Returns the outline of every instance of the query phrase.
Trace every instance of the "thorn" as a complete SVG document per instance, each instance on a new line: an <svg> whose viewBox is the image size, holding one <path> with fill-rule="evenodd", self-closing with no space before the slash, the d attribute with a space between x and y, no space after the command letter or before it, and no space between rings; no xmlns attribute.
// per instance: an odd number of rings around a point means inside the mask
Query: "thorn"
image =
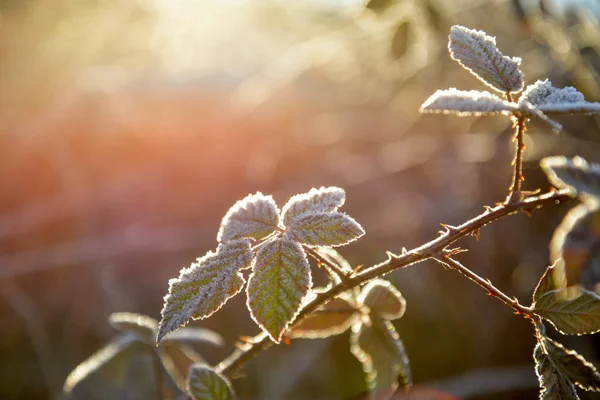
<svg viewBox="0 0 600 400"><path fill-rule="evenodd" d="M404 255L408 253L408 250L404 247L402 247L401 252L402 255Z"/></svg>
<svg viewBox="0 0 600 400"><path fill-rule="evenodd" d="M457 232L461 230L459 228L455 226L442 223L440 223L441 226L447 230L444 232L443 233Z"/></svg>
<svg viewBox="0 0 600 400"><path fill-rule="evenodd" d="M364 265L362 264L354 268L354 270L348 275L351 277L355 275Z"/></svg>
<svg viewBox="0 0 600 400"><path fill-rule="evenodd" d="M401 256L399 256L395 254L390 251L386 251L386 255L388 256L388 261L396 259L400 257Z"/></svg>
<svg viewBox="0 0 600 400"><path fill-rule="evenodd" d="M481 240L480 239L480 229L477 229L472 232L471 231L471 236L475 236L477 241Z"/></svg>

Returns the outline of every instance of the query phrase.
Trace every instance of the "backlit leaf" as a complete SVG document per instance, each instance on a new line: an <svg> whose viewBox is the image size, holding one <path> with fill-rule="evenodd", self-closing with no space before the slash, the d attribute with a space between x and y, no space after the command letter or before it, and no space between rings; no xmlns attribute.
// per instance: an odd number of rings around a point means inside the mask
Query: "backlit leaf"
<svg viewBox="0 0 600 400"><path fill-rule="evenodd" d="M346 300L338 297L321 307L315 312L311 313L299 323L295 325L287 335L289 338L323 338L342 333L349 329L355 319L356 309Z"/></svg>
<svg viewBox="0 0 600 400"><path fill-rule="evenodd" d="M279 219L279 210L275 202L271 196L266 196L259 192L248 196L238 202L228 210L221 223L217 238L218 242L226 242L232 240L246 237L258 240L266 237L276 230Z"/></svg>
<svg viewBox="0 0 600 400"><path fill-rule="evenodd" d="M550 291L541 296L534 304L534 312L548 321L560 332L564 334L590 334L600 331L600 296L592 292L576 287L571 287L563 289Z"/></svg>
<svg viewBox="0 0 600 400"><path fill-rule="evenodd" d="M193 348L186 344L178 342L168 342L162 341L158 348L159 354L165 368L177 384L183 391L187 391L187 378L190 367L194 364L205 364L206 360L197 352Z"/></svg>
<svg viewBox="0 0 600 400"><path fill-rule="evenodd" d="M455 24L451 29L449 44L449 49L451 57L460 63L464 68L468 70L484 83L490 87L501 92L518 92L522 90L524 83L524 78L523 73L518 69L521 62L520 58L504 56L497 48L495 38L488 35L482 31L472 30Z"/></svg>
<svg viewBox="0 0 600 400"><path fill-rule="evenodd" d="M342 271L350 273L354 271L351 265L336 249L328 247L317 247L313 249L320 256L327 261L337 266Z"/></svg>
<svg viewBox="0 0 600 400"><path fill-rule="evenodd" d="M579 157L568 159L563 156L545 157L540 163L542 168L548 177L549 181L558 188L570 189L584 200L590 200L595 203L599 202L600 196L600 166L595 164L589 164L583 159Z"/></svg>
<svg viewBox="0 0 600 400"><path fill-rule="evenodd" d="M282 209L282 221L285 226L289 225L295 220L306 213L330 213L335 211L345 203L345 191L337 187L322 187L318 189L313 188L307 193L292 196Z"/></svg>
<svg viewBox="0 0 600 400"><path fill-rule="evenodd" d="M520 111L516 104L503 100L489 92L481 91L465 91L453 88L446 90L438 90L424 102L419 111L422 113L431 113L454 114L461 116L468 116L491 115L498 113L507 113Z"/></svg>
<svg viewBox="0 0 600 400"><path fill-rule="evenodd" d="M366 374L368 386L372 389L389 389L389 395L393 394L399 384L406 388L412 386L412 379L409 361L403 344L391 322L381 319L376 315L370 314L370 324L360 323L353 324L350 340L352 353L359 359Z"/></svg>
<svg viewBox="0 0 600 400"><path fill-rule="evenodd" d="M571 209L566 215L555 231L550 244L550 260L556 262L554 274L554 279L563 286L570 286L578 284L582 284L585 289L594 290L600 281L600 243L600 210L587 204L583 203Z"/></svg>
<svg viewBox="0 0 600 400"><path fill-rule="evenodd" d="M250 276L247 288L247 305L255 322L267 333L274 342L278 343L290 323L298 313L303 300L308 293L312 285L310 267L302 246L284 237L273 239L261 246L253 266L253 272Z"/></svg>
<svg viewBox="0 0 600 400"><path fill-rule="evenodd" d="M556 88L547 80L535 82L527 87L519 99L519 103L528 102L546 114L579 114L596 113L600 112L600 103L594 103L586 102L583 94L578 91L573 87Z"/></svg>
<svg viewBox="0 0 600 400"><path fill-rule="evenodd" d="M399 290L393 286L390 282L379 279L371 281L362 289L361 294L358 299L361 303L370 308L371 312L375 312L381 317L387 319L396 319L402 317L406 309L406 302Z"/></svg>
<svg viewBox="0 0 600 400"><path fill-rule="evenodd" d="M158 343L168 333L184 325L192 318L205 318L213 314L230 298L242 290L245 280L239 271L250 266L253 256L248 239L243 239L220 244L216 253L211 252L199 259L188 268L182 269L178 278L169 280L169 293L165 297L157 338Z"/></svg>
<svg viewBox="0 0 600 400"><path fill-rule="evenodd" d="M538 301L541 296L548 292L553 290L558 289L555 285L553 276L554 272L554 265L547 267L537 284L534 290L533 295L533 300L534 302Z"/></svg>
<svg viewBox="0 0 600 400"><path fill-rule="evenodd" d="M231 385L228 379L209 366L203 365L195 365L190 368L188 379L188 390L194 400L231 400L236 399Z"/></svg>
<svg viewBox="0 0 600 400"><path fill-rule="evenodd" d="M582 356L573 350L566 349L559 343L547 337L543 337L543 344L546 352L557 369L561 373L572 382L584 390L596 391L600 391L600 375L594 366L583 358Z"/></svg>
<svg viewBox="0 0 600 400"><path fill-rule="evenodd" d="M157 328L158 326L158 321L148 316L136 313L122 312L118 312L116 313L112 313L109 317L109 323L118 330L126 332L128 331L136 333L141 339L149 343L154 342Z"/></svg>
<svg viewBox="0 0 600 400"><path fill-rule="evenodd" d="M340 212L335 212L331 213L307 213L294 220L288 227L287 234L290 239L309 246L339 246L347 244L361 237L365 233L361 225L348 215Z"/></svg>
<svg viewBox="0 0 600 400"><path fill-rule="evenodd" d="M558 369L556 365L544 350L540 342L538 342L534 350L535 369L541 389L540 396L540 400L570 400L579 399L574 385Z"/></svg>
<svg viewBox="0 0 600 400"><path fill-rule="evenodd" d="M161 343L178 342L199 343L208 343L216 346L220 346L225 342L221 335L211 330L202 328L194 328L186 327L169 333L162 339Z"/></svg>

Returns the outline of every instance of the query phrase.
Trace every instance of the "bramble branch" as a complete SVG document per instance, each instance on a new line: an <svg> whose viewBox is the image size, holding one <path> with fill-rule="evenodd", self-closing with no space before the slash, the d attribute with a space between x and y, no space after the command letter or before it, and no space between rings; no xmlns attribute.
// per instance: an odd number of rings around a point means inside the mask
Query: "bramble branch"
<svg viewBox="0 0 600 400"><path fill-rule="evenodd" d="M570 199L567 189L559 191L554 191L509 203L503 203L491 208L487 208L484 212L460 225L455 227L448 226L446 231L437 238L403 254L399 255L388 253L388 260L369 268L320 294L302 309L292 325L296 324L341 293L370 280L387 274L395 270L409 266L425 260L438 257L446 248L465 236L478 234L480 229L492 222L520 211L530 213L534 210L550 204L555 204ZM218 371L230 377L234 377L241 367L259 353L274 344L267 336L261 333L247 343L242 344L228 357L217 366ZM528 311L525 307L516 304L499 290L494 288L498 292L494 295L502 294L506 299L499 297L503 301L507 299L509 305L521 312ZM494 286L484 281L487 290ZM456 262L452 259L454 268Z"/></svg>

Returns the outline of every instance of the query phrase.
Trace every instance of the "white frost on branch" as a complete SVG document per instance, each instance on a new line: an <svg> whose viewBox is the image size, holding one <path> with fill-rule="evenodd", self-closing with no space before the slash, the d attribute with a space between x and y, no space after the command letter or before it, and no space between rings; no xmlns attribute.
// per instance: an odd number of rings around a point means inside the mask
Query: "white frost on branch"
<svg viewBox="0 0 600 400"><path fill-rule="evenodd" d="M420 109L420 113L432 113L455 114L459 116L467 116L492 115L498 113L507 113L519 111L517 105L504 100L488 92L482 91L465 91L452 88L446 90L438 90L425 101Z"/></svg>
<svg viewBox="0 0 600 400"><path fill-rule="evenodd" d="M533 84L528 86L519 99L519 104L524 104L528 102L544 113L549 114L583 114L596 113L600 112L600 103L593 103L585 101L584 95L573 87L555 88L548 79L543 81L539 80Z"/></svg>
<svg viewBox="0 0 600 400"><path fill-rule="evenodd" d="M504 56L496 46L496 40L482 31L473 30L456 24L451 29L448 45L451 57L473 74L485 84L492 88L501 92L518 92L522 90L524 85L524 75L519 69L521 58Z"/></svg>

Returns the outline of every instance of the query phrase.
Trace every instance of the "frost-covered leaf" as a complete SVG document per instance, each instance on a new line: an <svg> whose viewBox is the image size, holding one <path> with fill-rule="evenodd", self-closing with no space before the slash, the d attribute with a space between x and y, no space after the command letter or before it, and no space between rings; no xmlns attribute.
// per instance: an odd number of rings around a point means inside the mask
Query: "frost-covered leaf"
<svg viewBox="0 0 600 400"><path fill-rule="evenodd" d="M302 247L284 236L267 241L259 250L253 265L253 272L250 276L247 288L247 305L255 322L267 333L274 342L278 343L286 329L298 313L303 300L308 293L312 285L310 266Z"/></svg>
<svg viewBox="0 0 600 400"><path fill-rule="evenodd" d="M420 113L432 113L455 114L459 116L467 116L492 115L498 113L507 113L520 111L517 105L504 100L488 92L480 91L465 91L452 88L447 90L438 90L425 101L420 109Z"/></svg>
<svg viewBox="0 0 600 400"><path fill-rule="evenodd" d="M451 29L449 44L448 45L451 57L472 73L479 79L488 86L501 92L518 92L522 90L524 83L524 78L523 73L518 69L521 62L521 58L504 56L497 48L495 38L488 35L482 31L472 30L455 24Z"/></svg>
<svg viewBox="0 0 600 400"><path fill-rule="evenodd" d="M402 317L406 309L406 302L399 290L393 286L390 282L381 279L377 279L369 282L363 289L358 299L358 301L368 307L372 312L376 312L381 317L387 319L396 319Z"/></svg>
<svg viewBox="0 0 600 400"><path fill-rule="evenodd" d="M221 335L211 330L202 328L192 328L186 327L169 333L164 336L161 342L162 344L172 342L188 342L197 343L195 342L208 343L216 346L220 346L225 342Z"/></svg>
<svg viewBox="0 0 600 400"><path fill-rule="evenodd" d="M566 349L559 343L547 337L543 337L543 345L547 354L559 372L576 385L585 390L594 391L600 391L600 375L594 366L583 358L582 356L573 350Z"/></svg>
<svg viewBox="0 0 600 400"><path fill-rule="evenodd" d="M566 215L555 231L550 244L550 260L556 262L556 267L554 273L554 279L563 287L582 284L585 289L594 290L600 281L600 243L600 210L587 204L583 203L571 209Z"/></svg>
<svg viewBox="0 0 600 400"><path fill-rule="evenodd" d="M548 321L560 332L564 334L591 334L600 331L600 296L592 292L576 287L571 287L563 289L550 291L541 296L534 304L534 312Z"/></svg>
<svg viewBox="0 0 600 400"><path fill-rule="evenodd" d="M155 345L144 342L134 333L128 332L120 335L75 368L66 379L63 389L65 399L74 400L160 400L166 398L176 398L182 393L176 383L167 372L157 355ZM157 369L161 374L161 385L162 393L158 392L156 375Z"/></svg>
<svg viewBox="0 0 600 400"><path fill-rule="evenodd" d="M276 230L279 219L279 210L272 196L266 196L259 192L255 194L250 195L239 201L228 210L221 223L217 238L218 242L226 242L232 240L246 237L258 240L266 237Z"/></svg>
<svg viewBox="0 0 600 400"><path fill-rule="evenodd" d="M533 295L533 301L536 302L541 296L550 291L558 289L555 284L553 276L554 274L554 265L547 267L543 274L539 280L534 290Z"/></svg>
<svg viewBox="0 0 600 400"><path fill-rule="evenodd" d="M127 332L128 331L136 333L141 339L149 343L154 342L157 328L158 326L158 321L148 316L136 313L122 312L115 313L112 313L109 317L109 323L115 328L121 331Z"/></svg>
<svg viewBox="0 0 600 400"><path fill-rule="evenodd" d="M306 213L293 221L288 227L286 234L290 239L309 246L339 246L347 244L363 236L365 233L361 225L348 215L340 212L335 212L331 213Z"/></svg>
<svg viewBox="0 0 600 400"><path fill-rule="evenodd" d="M412 386L412 378L409 361L403 344L391 322L382 319L375 315L370 313L370 324L362 323L353 324L350 340L352 353L356 356L361 363L367 378L367 383L371 389L390 389L390 395L394 392L400 383L405 388Z"/></svg>
<svg viewBox="0 0 600 400"><path fill-rule="evenodd" d="M547 80L542 81L540 80L528 86L519 99L519 103L529 102L545 114L559 114L596 113L600 112L600 103L594 103L586 102L583 94L578 91L573 87L556 88Z"/></svg>
<svg viewBox="0 0 600 400"><path fill-rule="evenodd" d="M550 118L546 115L539 109L528 102L525 101L518 104L519 112L522 115L533 120L540 122L548 127L554 131L559 132L562 130L562 125L556 121Z"/></svg>
<svg viewBox="0 0 600 400"><path fill-rule="evenodd" d="M190 369L188 377L188 390L194 400L231 400L235 399L233 388L227 378L212 368L206 365L193 365Z"/></svg>
<svg viewBox="0 0 600 400"><path fill-rule="evenodd" d="M282 221L285 226L289 225L296 219L306 213L330 213L335 211L345 203L345 191L337 187L322 187L318 189L313 188L307 193L296 195L290 198L290 200L286 203L282 209Z"/></svg>
<svg viewBox="0 0 600 400"><path fill-rule="evenodd" d="M338 297L311 313L299 323L295 325L287 335L289 338L307 338L311 339L318 338L323 338L343 333L352 325L355 319L356 309L347 300ZM311 295L306 299L311 301Z"/></svg>
<svg viewBox="0 0 600 400"><path fill-rule="evenodd" d="M246 239L241 239L219 245L216 253L210 252L189 267L181 270L179 278L169 280L169 292L165 297L157 338L158 343L168 333L184 325L192 318L205 318L213 314L230 298L242 290L245 280L239 271L250 266L253 256L250 246L250 242Z"/></svg>
<svg viewBox="0 0 600 400"><path fill-rule="evenodd" d="M540 342L538 342L534 350L535 369L541 389L540 396L540 400L570 400L579 399L575 388L572 382L560 372L552 360L544 350Z"/></svg>
<svg viewBox="0 0 600 400"><path fill-rule="evenodd" d="M588 164L582 157L576 157L569 159L563 156L556 156L543 158L540 163L543 170L552 184L558 188L563 188L570 189L584 200L592 201L597 203L600 198L600 165L594 164Z"/></svg>

